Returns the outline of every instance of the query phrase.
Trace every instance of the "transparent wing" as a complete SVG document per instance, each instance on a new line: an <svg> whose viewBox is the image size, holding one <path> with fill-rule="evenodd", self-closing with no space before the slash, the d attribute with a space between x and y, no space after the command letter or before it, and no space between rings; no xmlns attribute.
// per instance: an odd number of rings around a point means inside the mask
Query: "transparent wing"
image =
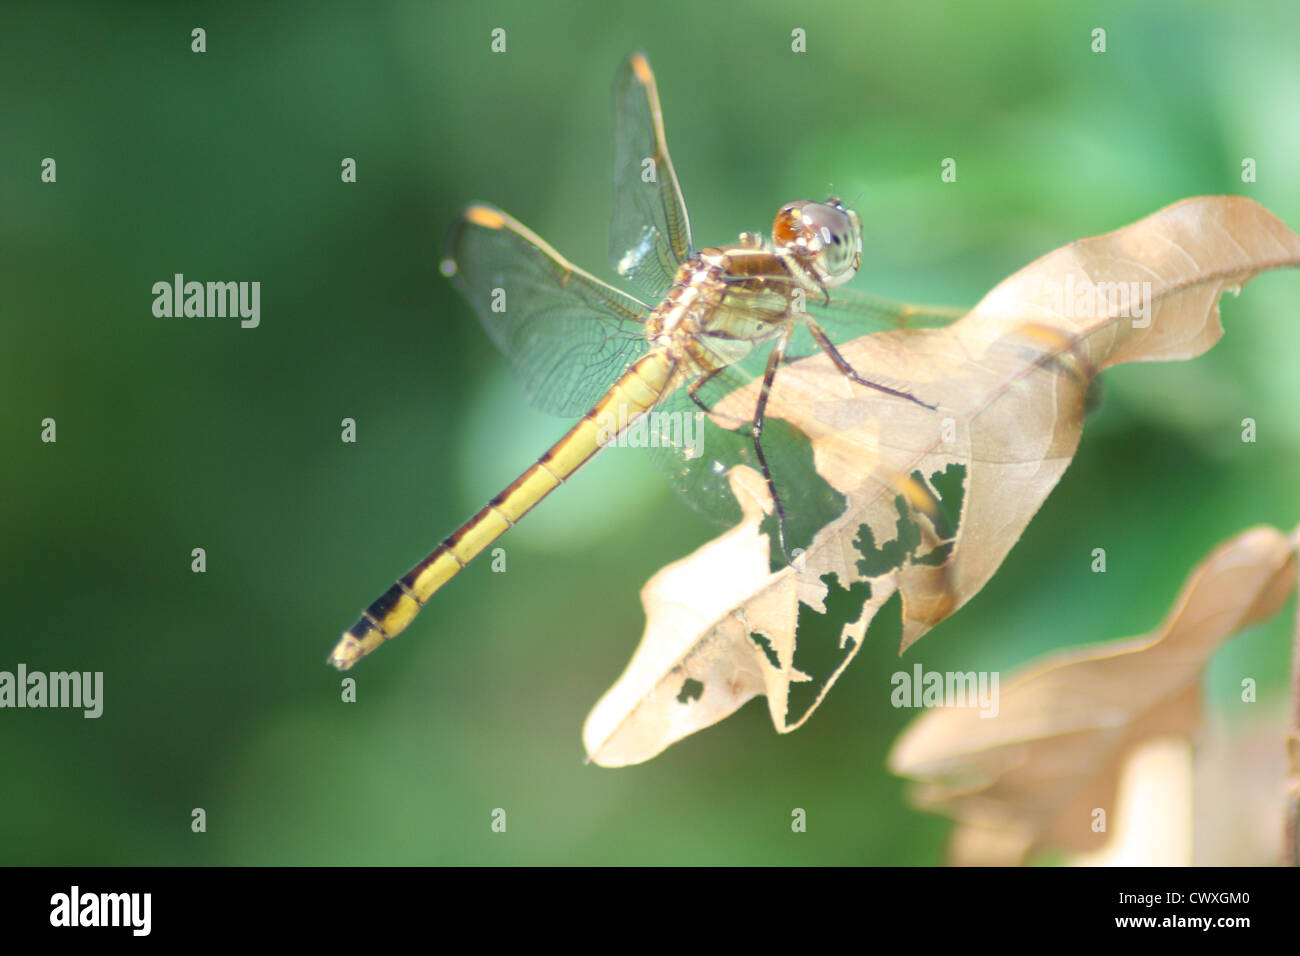
<svg viewBox="0 0 1300 956"><path fill-rule="evenodd" d="M755 349L746 359L726 369L698 390L697 398L715 414L706 416L683 387L657 409L663 414L658 445L652 447L652 459L673 487L696 510L723 527L734 526L741 514L732 492L728 473L739 464L761 471L754 448L749 417L722 418L717 411L726 396L748 386L762 376L770 346ZM809 439L787 422L770 416L764 424L762 448L786 513L787 548L805 548L817 531L843 513L845 499L816 472ZM849 291L840 290L831 301L809 297L805 303L806 312L838 344L875 332L891 329L947 325L965 313L966 309L911 305ZM788 362L822 352L804 326L796 325L787 352ZM744 313L744 296L736 295L728 304L738 315ZM778 557L773 521L763 527L772 536L774 567ZM786 279L772 275L765 286L754 286L765 292ZM779 395L782 385L782 373L777 371L772 394ZM906 383L883 382L888 385L906 389ZM752 414L752 404L737 414Z"/></svg>
<svg viewBox="0 0 1300 956"><path fill-rule="evenodd" d="M736 463L755 466L752 438L748 430L749 420L726 420L720 428L682 386L655 409L658 414L651 423L655 441L650 443L651 457L659 471L692 508L719 526L734 525L742 515L730 490L727 473ZM725 394L742 388L746 383L742 374L733 368L721 373L698 397L710 409Z"/></svg>
<svg viewBox="0 0 1300 956"><path fill-rule="evenodd" d="M530 404L552 414L574 417L585 413L629 365L648 349L642 323L648 310L646 304L611 287L568 262L542 239L505 213L483 204L468 207L449 232L443 270L471 303L489 335L510 361Z"/></svg>
<svg viewBox="0 0 1300 956"><path fill-rule="evenodd" d="M610 259L616 271L657 302L662 297L681 262L690 256L693 247L688 216L666 143L659 100L653 74L645 57L638 53L627 59L617 76L614 95L615 133L614 208L611 232Z"/></svg>
<svg viewBox="0 0 1300 956"><path fill-rule="evenodd" d="M821 328L834 346L840 346L872 333L890 330L940 327L951 323L965 313L968 309L917 305L888 300L849 290L837 289L831 301L809 296L805 304L807 316ZM823 349L803 322L795 326L786 355L786 364L823 353ZM878 385L913 394L907 382L887 378L878 371L873 371L868 378ZM914 395L918 400L925 401L925 395Z"/></svg>
<svg viewBox="0 0 1300 956"><path fill-rule="evenodd" d="M914 304L885 299L848 289L836 289L829 301L817 295L806 295L803 300L804 311L828 334L834 344L843 344L871 333L895 329L933 328L946 326L968 312L967 308ZM787 363L822 351L805 327L797 325L787 352ZM767 285L775 290L784 285L790 286L789 295L793 297L796 284L793 279L778 275L766 278Z"/></svg>
<svg viewBox="0 0 1300 956"><path fill-rule="evenodd" d="M833 328L854 337L889 328L929 328L946 326L968 312L968 308L914 304L880 298L854 290L841 288L835 290L829 303L811 298L807 305L808 311L828 332Z"/></svg>
<svg viewBox="0 0 1300 956"><path fill-rule="evenodd" d="M720 527L733 527L742 515L731 488L729 474L735 466L745 465L761 473L750 428L753 419L706 414L683 387L678 390L656 409L657 417L650 422L654 439L649 451L657 469L692 508ZM784 420L768 417L764 425L762 443L769 470L786 514L785 532L787 549L806 548L818 531L843 513L846 500L816 472L811 445L803 434ZM734 366L717 375L698 391L697 398L708 408L717 410L724 396L750 385L755 374L748 361L744 366ZM771 552L774 569L783 562L775 519L770 516L763 526L772 543ZM766 348L752 358L759 375L766 360ZM778 371L773 390L779 390L781 377Z"/></svg>

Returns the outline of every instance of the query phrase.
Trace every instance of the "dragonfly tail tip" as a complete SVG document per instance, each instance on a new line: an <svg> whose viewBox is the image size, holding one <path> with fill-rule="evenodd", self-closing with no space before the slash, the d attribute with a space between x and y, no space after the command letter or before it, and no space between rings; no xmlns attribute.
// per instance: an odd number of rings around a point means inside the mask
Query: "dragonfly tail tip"
<svg viewBox="0 0 1300 956"><path fill-rule="evenodd" d="M360 658L364 654L361 645L350 634L345 634L333 650L327 659L327 663L331 665L340 672L349 670Z"/></svg>

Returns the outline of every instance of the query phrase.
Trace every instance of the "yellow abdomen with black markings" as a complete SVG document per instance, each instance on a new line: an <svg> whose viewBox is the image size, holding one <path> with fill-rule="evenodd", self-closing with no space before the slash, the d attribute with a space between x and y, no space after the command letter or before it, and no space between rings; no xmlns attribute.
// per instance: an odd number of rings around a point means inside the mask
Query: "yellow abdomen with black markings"
<svg viewBox="0 0 1300 956"><path fill-rule="evenodd" d="M355 625L342 635L328 661L340 670L346 670L385 641L398 635L409 625L432 595L608 443L621 433L609 430L606 423L614 420L629 426L660 402L677 386L676 363L668 349L655 349L634 363L583 418L531 467L367 608Z"/></svg>

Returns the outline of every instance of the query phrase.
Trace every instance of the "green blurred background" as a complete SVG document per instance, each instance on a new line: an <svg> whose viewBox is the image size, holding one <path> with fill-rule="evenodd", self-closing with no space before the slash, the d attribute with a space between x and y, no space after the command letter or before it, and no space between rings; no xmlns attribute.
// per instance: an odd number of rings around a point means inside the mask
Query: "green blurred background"
<svg viewBox="0 0 1300 956"><path fill-rule="evenodd" d="M947 823L912 810L883 760L911 713L888 705L897 644L875 636L804 730L777 736L760 701L644 765L615 771L583 765L580 724L629 659L644 625L638 591L652 573L714 534L632 453L600 459L506 539L508 573L477 563L445 590L406 636L356 669L360 700L346 705L325 654L359 610L538 455L569 423L532 413L473 315L437 271L444 231L465 202L483 198L512 212L576 262L607 278L612 76L628 51L644 49L658 73L670 144L701 246L766 227L780 202L835 191L857 201L867 235L860 289L903 299L970 304L1016 268L1072 239L1111 230L1188 195L1243 192L1299 227L1300 8L1287 0L1221 9L1209 4L950 4L662 3L110 4L7 6L0 16L0 394L3 668L104 671L104 717L69 711L0 711L0 864L929 863L940 861ZM1295 526L1300 275L1268 274L1225 303L1226 339L1196 362L1115 369L1074 464L991 585L902 659L932 669L1005 669L1055 647L1146 631L1158 622L1191 565L1220 540L1255 522ZM150 286L178 271L195 280L260 280L262 327L243 331L233 319L155 319ZM1214 661L1209 695L1228 720L1242 675L1260 680L1262 707L1284 697L1289 629L1282 619L1238 639ZM1109 573L1089 573L1091 548L1108 549ZM341 158L357 158L358 182L340 183ZM958 182L940 183L939 161L957 158ZM488 51L492 28L507 29L507 54ZM58 444L39 442L44 417L58 420ZM357 444L338 440L343 417L358 421ZM1242 418L1258 421L1258 443L1240 443ZM808 833L790 833L793 807L808 811ZM1091 29L1107 29L1108 53L1091 53ZM190 573L193 547L206 548L208 573ZM39 182L45 156L57 159L57 184ZM194 26L207 29L207 53L189 51ZM190 832L193 807L207 810L207 833ZM807 54L789 50L794 27L807 30ZM1258 161L1258 183L1240 181L1245 156ZM506 835L488 827L496 807L508 811Z"/></svg>

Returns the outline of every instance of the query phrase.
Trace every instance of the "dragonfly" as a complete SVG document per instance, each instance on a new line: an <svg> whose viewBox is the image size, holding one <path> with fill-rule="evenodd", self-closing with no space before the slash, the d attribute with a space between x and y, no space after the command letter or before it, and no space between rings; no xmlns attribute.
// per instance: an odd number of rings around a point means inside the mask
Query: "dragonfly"
<svg viewBox="0 0 1300 956"><path fill-rule="evenodd" d="M639 52L625 60L616 77L614 199L610 260L616 272L645 298L621 291L574 265L526 226L492 205L469 205L449 231L442 271L468 300L489 336L508 359L531 405L553 414L580 419L558 442L368 607L334 647L328 662L343 671L406 629L434 594L601 450L655 416L663 429L648 441L653 459L690 504L720 524L734 524L741 514L727 477L733 466L744 463L762 473L772 500L774 552L789 559L789 545L807 539L842 509L843 499L812 472L810 452L783 420L766 421L766 411L780 368L797 358L820 351L855 385L899 402L934 407L897 384L860 376L833 343L884 329L944 323L963 311L903 304L838 289L858 272L863 254L859 215L837 198L791 201L777 210L770 237L744 231L734 244L696 249L679 181L668 151L657 85L648 60ZM724 396L761 381L750 419L731 422L711 414ZM703 422L703 440L689 437L681 422Z"/></svg>

